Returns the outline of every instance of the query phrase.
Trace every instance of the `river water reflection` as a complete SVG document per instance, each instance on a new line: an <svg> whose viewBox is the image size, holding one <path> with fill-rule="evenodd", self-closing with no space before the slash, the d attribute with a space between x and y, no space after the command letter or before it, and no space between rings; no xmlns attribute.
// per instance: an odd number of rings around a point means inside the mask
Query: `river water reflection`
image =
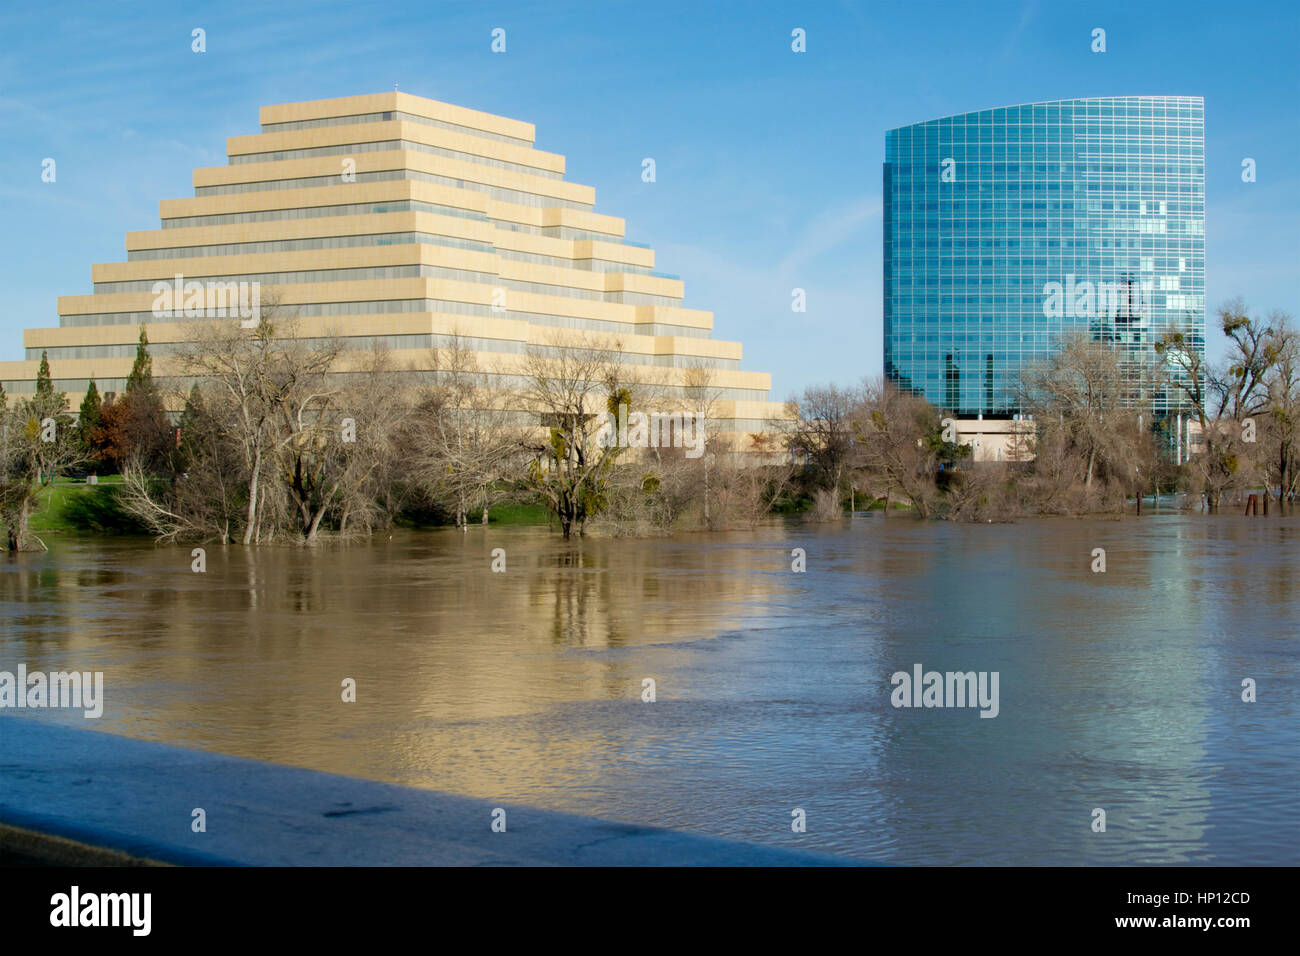
<svg viewBox="0 0 1300 956"><path fill-rule="evenodd" d="M749 533L565 543L542 528L397 533L371 542L309 550L206 547L206 574L192 573L190 548L114 538L55 538L47 555L0 556L0 670L103 670L106 702L100 721L52 711L37 716L120 734L485 798L898 863L1295 864L1300 861L1300 597L1300 518L1164 515L1117 521L1045 520L985 527L861 517L835 525L774 524ZM975 709L894 709L889 676L918 664L927 670L999 672L999 716L982 720ZM807 811L807 833L790 832L793 807ZM1258 703L1240 701L1244 677L1257 681ZM341 702L341 681L357 680L357 703ZM806 549L807 572L792 573L792 548ZM1092 809L1106 809L1107 832L1092 833ZM1093 548L1106 549L1106 573L1091 572ZM657 701L642 703L642 679L655 679ZM492 550L505 548L506 572L492 572Z"/></svg>

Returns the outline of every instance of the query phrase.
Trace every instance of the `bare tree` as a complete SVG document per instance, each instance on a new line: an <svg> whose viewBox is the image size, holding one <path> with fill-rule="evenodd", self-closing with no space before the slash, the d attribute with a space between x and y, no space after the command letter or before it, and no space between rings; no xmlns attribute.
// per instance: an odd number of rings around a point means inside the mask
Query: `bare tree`
<svg viewBox="0 0 1300 956"><path fill-rule="evenodd" d="M524 448L519 429L511 425L506 396L491 387L486 375L480 371L475 353L466 346L458 330L451 333L447 346L438 352L437 384L425 390L419 404L418 427L415 434L416 456L425 490L453 500L457 527L467 531L467 514L472 501L482 505L481 523L487 525L492 502L501 484L509 480L522 463Z"/></svg>
<svg viewBox="0 0 1300 956"><path fill-rule="evenodd" d="M544 441L534 444L530 475L532 484L556 516L566 539L575 531L582 536L587 519L607 506L607 491L616 459L623 449L617 442L598 445L596 439L608 413L618 415L619 405L633 405L632 391L620 384L617 358L622 344L616 341L605 347L594 347L558 332L551 335L545 345L528 348L522 368L528 381L526 400L548 434Z"/></svg>
<svg viewBox="0 0 1300 956"><path fill-rule="evenodd" d="M1245 422L1268 409L1268 390L1265 382L1275 358L1272 329L1266 324L1250 317L1240 297L1227 301L1218 311L1220 325L1229 342L1229 354L1222 368L1211 367L1204 359L1202 347L1179 330L1168 330L1156 342L1155 349L1168 365L1170 386L1181 394L1200 427L1203 449L1191 459L1190 465L1199 478L1209 511L1217 513L1223 493L1236 481L1242 464L1250 451L1245 440L1250 431Z"/></svg>
<svg viewBox="0 0 1300 956"><path fill-rule="evenodd" d="M229 540L241 521L241 493L246 484L242 454L225 427L226 417L211 406L223 398L220 392L205 399L202 389L194 382L180 419L180 442L177 451L177 470L170 483L151 473L143 456L130 456L122 465L123 482L117 492L120 506L161 539L172 540L183 538Z"/></svg>
<svg viewBox="0 0 1300 956"><path fill-rule="evenodd" d="M1090 339L1084 331L1075 331L1065 334L1046 360L1029 365L1022 371L1018 385L1020 406L1036 415L1040 433L1058 430L1067 452L1077 452L1084 464L1084 490L1091 491L1100 468L1109 473L1124 474L1131 450L1126 440L1132 436L1131 425L1142 398L1139 381L1126 367L1120 352L1112 345Z"/></svg>
<svg viewBox="0 0 1300 956"><path fill-rule="evenodd" d="M298 529L308 543L314 541L327 518L334 534L369 532L391 521L394 501L400 500L401 492L387 486L406 474L402 465L408 450L401 444L412 410L400 377L393 369L386 349L378 347L366 352L353 351L341 356L329 380L335 389L327 394L318 393L309 404L309 427L288 432L294 439L290 453L281 457L281 468L295 501L308 503L298 510L305 521ZM383 508L380 499L390 499ZM301 477L310 472L309 482Z"/></svg>
<svg viewBox="0 0 1300 956"><path fill-rule="evenodd" d="M799 398L786 401L787 418L784 423L785 443L793 456L806 457L810 470L810 482L814 490L824 492L825 505L832 514L838 514L855 441L852 415L854 408L861 404L861 395L853 390L833 385L807 387Z"/></svg>
<svg viewBox="0 0 1300 956"><path fill-rule="evenodd" d="M864 383L861 403L852 416L852 425L863 471L876 490L884 490L887 510L889 496L896 492L908 501L917 517L930 517L940 501L936 476L940 463L953 462L969 453L969 448L946 440L938 411L923 398L901 390L891 382L880 379Z"/></svg>
<svg viewBox="0 0 1300 956"><path fill-rule="evenodd" d="M720 451L725 440L712 434L715 412L722 393L715 383L716 371L700 362L686 369L684 391L690 410L694 415L697 434L703 434L702 464L703 478L702 497L703 521L706 527L715 527L711 508L711 473L714 456Z"/></svg>
<svg viewBox="0 0 1300 956"><path fill-rule="evenodd" d="M286 535L314 544L329 519L342 532L352 524L369 528L378 519L376 475L388 469L396 453L391 445L407 409L383 351L344 354L343 342L333 337L306 338L275 293L263 296L258 322L251 329L231 320L203 325L178 360L178 366L202 384L192 395L188 432L189 472L170 489L162 489L138 466L127 470L126 506L161 535L170 537L212 534L224 539L231 535L231 503L242 502L242 541L247 544Z"/></svg>
<svg viewBox="0 0 1300 956"><path fill-rule="evenodd" d="M715 464L716 524L733 523L751 528L771 513L776 504L792 487L796 468L790 455L782 450L774 422L771 432L751 433L742 440L747 444L738 448L730 448L720 453Z"/></svg>
<svg viewBox="0 0 1300 956"><path fill-rule="evenodd" d="M1289 314L1275 310L1270 316L1271 341L1268 347L1269 368L1263 380L1267 395L1266 441L1264 458L1266 462L1265 479L1268 483L1277 482L1279 506L1284 514L1300 483L1300 336Z"/></svg>
<svg viewBox="0 0 1300 956"><path fill-rule="evenodd" d="M250 544L260 539L260 508L266 497L264 481L271 462L277 411L274 403L276 352L279 346L281 323L293 324L285 309L281 308L279 294L263 292L256 326L250 330L233 321L209 324L199 327L188 348L177 355L181 370L211 383L222 399L212 402L213 407L226 409L229 414L223 424L243 457L245 475L243 544Z"/></svg>

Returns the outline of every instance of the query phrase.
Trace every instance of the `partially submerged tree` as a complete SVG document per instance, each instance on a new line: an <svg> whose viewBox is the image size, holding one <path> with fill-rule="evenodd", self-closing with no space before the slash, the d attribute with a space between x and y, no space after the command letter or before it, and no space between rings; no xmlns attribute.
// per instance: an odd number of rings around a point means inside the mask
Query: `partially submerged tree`
<svg viewBox="0 0 1300 956"><path fill-rule="evenodd" d="M720 452L725 454L724 441L720 436L713 435L713 422L722 391L716 386L716 371L700 362L686 369L684 376L684 392L689 412L695 417L694 426L703 443L700 465L703 479L702 490L703 521L706 527L714 528L724 517L725 513L716 515L712 505L713 491L712 482L715 458Z"/></svg>
<svg viewBox="0 0 1300 956"><path fill-rule="evenodd" d="M1123 481L1133 449L1134 427L1143 398L1142 385L1115 346L1091 339L1085 331L1077 330L1064 334L1046 360L1025 367L1018 382L1019 406L1033 415L1038 427L1037 444L1060 442L1065 456L1076 456L1082 464L1084 490L1091 492L1098 475Z"/></svg>
<svg viewBox="0 0 1300 956"><path fill-rule="evenodd" d="M604 348L592 348L560 333L551 335L545 346L529 348L523 364L527 401L547 434L543 441L533 443L529 475L532 485L558 519L563 536L583 535L588 518L602 512L608 503L608 488L616 460L624 448L617 440L599 446L596 440L608 413L618 417L620 405L633 406L632 391L619 385L617 359L622 346L617 341Z"/></svg>
<svg viewBox="0 0 1300 956"><path fill-rule="evenodd" d="M476 504L481 507L481 523L488 524L490 508L502 484L517 474L524 458L524 447L518 429L512 425L502 395L490 386L487 375L479 370L477 358L457 330L450 334L446 347L438 351L437 381L421 394L412 426L413 452L419 482L427 493L454 500L456 526L467 531L469 509Z"/></svg>
<svg viewBox="0 0 1300 956"><path fill-rule="evenodd" d="M238 529L243 510L242 494L246 486L241 457L222 417L210 410L199 385L194 382L180 419L180 442L177 452L177 475L170 483L149 474L139 458L128 458L119 495L123 508L165 541L183 538L215 539L223 543L229 542Z"/></svg>
<svg viewBox="0 0 1300 956"><path fill-rule="evenodd" d="M850 389L828 385L807 387L798 399L792 399L786 402L785 443L793 458L805 462L804 482L812 493L820 491L829 493L829 506L838 514L842 496L849 488L849 472L855 439L854 411L859 409L864 396Z"/></svg>
<svg viewBox="0 0 1300 956"><path fill-rule="evenodd" d="M1300 331L1295 328L1291 316L1282 312L1274 312L1268 321L1272 330L1271 365L1263 381L1267 394L1267 405L1264 454L1266 481L1278 487L1278 503L1284 513L1300 489Z"/></svg>
<svg viewBox="0 0 1300 956"><path fill-rule="evenodd" d="M1226 302L1218 311L1219 324L1229 343L1228 355L1222 367L1213 367L1205 360L1202 347L1180 330L1172 329L1162 334L1155 344L1156 353L1167 362L1169 387L1182 396L1200 430L1202 448L1189 462L1205 496L1208 511L1217 512L1224 493L1242 478L1243 465L1252 455L1257 438L1255 418L1268 410L1268 390L1265 382L1279 354L1270 325L1249 315L1240 297Z"/></svg>
<svg viewBox="0 0 1300 956"><path fill-rule="evenodd" d="M207 489L202 515L220 514L219 519L203 518L204 527L220 526L220 534L230 534L227 507L237 499L241 508L241 538L247 544L286 535L308 542L315 541L323 520L344 489L347 451L341 450L344 384L328 375L342 348L334 338L312 339L300 334L295 320L275 293L263 294L258 320L251 329L234 320L204 324L177 358L179 369L201 382L201 410L191 401L191 421L205 421L221 438L188 444L190 485L184 495ZM145 520L159 519L166 534L187 535L193 532L176 518L175 497L183 496L176 481L170 496L160 496L148 463L137 458L127 477L123 504ZM133 377L142 392L148 369ZM238 474L239 492L234 494L231 484Z"/></svg>
<svg viewBox="0 0 1300 956"><path fill-rule="evenodd" d="M888 381L878 380L865 384L861 409L853 418L853 429L856 443L860 448L861 467L873 488L891 495L896 493L908 502L917 516L928 517L934 512L939 496L936 476L940 463L958 460L970 453L969 449L947 440L938 410L922 398L903 391Z"/></svg>

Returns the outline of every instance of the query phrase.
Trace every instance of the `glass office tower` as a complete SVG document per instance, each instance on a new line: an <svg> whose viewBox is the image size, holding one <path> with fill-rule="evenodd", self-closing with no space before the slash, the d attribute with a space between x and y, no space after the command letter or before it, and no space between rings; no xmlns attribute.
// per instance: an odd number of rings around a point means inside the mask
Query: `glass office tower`
<svg viewBox="0 0 1300 956"><path fill-rule="evenodd" d="M1063 332L1078 328L1123 350L1138 400L1161 415L1180 410L1180 393L1162 382L1153 340L1169 328L1181 329L1204 351L1204 104L1200 97L1130 96L1049 101L951 116L888 131L884 169L884 357L887 377L943 408L965 415L1001 416L1016 412L1015 382L1022 365L1044 358Z"/></svg>

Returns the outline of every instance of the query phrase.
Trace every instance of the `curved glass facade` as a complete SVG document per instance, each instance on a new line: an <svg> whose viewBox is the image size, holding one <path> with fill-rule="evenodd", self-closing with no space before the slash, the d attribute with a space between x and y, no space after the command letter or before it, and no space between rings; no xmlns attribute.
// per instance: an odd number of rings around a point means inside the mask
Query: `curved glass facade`
<svg viewBox="0 0 1300 956"><path fill-rule="evenodd" d="M1154 339L1168 328L1179 328L1204 350L1204 107L1200 97L1136 96L1059 100L956 115L888 131L884 169L884 353L886 376L937 405L962 415L1015 413L1015 383L1022 364L1044 358L1062 332L1080 327L1122 349L1143 401L1160 414L1178 410L1179 395L1153 375Z"/></svg>

